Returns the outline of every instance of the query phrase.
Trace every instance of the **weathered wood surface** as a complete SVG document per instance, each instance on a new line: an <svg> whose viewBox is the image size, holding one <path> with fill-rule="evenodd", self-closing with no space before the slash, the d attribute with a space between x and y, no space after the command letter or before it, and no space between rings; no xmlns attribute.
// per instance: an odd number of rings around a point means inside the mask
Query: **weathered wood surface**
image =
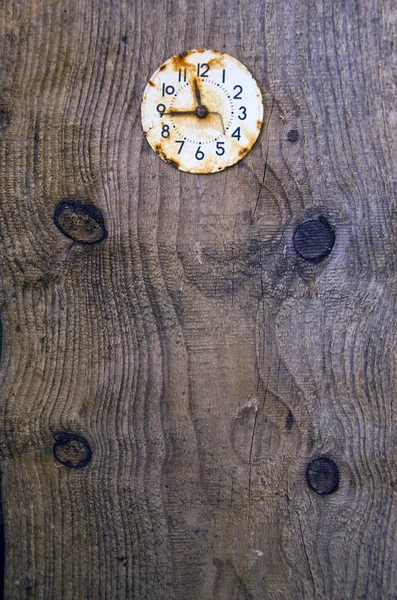
<svg viewBox="0 0 397 600"><path fill-rule="evenodd" d="M3 345L1 368L1 465L7 553L5 593L6 599L212 599L216 600L383 599L397 598L396 344L396 135L397 11L394 1L193 0L0 0L0 208ZM159 160L146 143L140 125L140 98L148 78L164 59L195 46L227 51L247 65L260 84L265 100L265 122L259 142L242 163L218 175L198 176L181 173ZM52 221L56 204L70 198L90 201L103 213L109 236L98 245L80 245L63 236ZM319 264L303 261L292 246L293 232L302 222L322 215L333 227L337 238L331 254ZM71 469L54 460L54 436L61 432L76 434L88 440L93 458L84 468ZM331 458L339 468L339 490L323 497L309 488L304 477L308 460L319 455Z"/></svg>

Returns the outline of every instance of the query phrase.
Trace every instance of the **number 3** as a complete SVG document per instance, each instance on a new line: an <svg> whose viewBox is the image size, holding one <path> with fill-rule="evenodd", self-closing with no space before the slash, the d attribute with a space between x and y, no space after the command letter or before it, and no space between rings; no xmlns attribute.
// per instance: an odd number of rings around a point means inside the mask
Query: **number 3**
<svg viewBox="0 0 397 600"><path fill-rule="evenodd" d="M245 106L240 106L239 109L239 111L242 111L242 116L239 115L238 118L240 120L245 120L247 116L247 110Z"/></svg>

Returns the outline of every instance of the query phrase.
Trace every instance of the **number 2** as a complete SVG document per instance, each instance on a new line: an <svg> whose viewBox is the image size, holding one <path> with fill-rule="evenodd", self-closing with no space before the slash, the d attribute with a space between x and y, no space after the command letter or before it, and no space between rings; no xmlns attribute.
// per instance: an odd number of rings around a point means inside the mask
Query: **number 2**
<svg viewBox="0 0 397 600"><path fill-rule="evenodd" d="M233 90L238 90L234 97L232 98L237 99L243 99L241 98L241 94L243 90L243 88L239 85L235 85L237 86L234 86Z"/></svg>

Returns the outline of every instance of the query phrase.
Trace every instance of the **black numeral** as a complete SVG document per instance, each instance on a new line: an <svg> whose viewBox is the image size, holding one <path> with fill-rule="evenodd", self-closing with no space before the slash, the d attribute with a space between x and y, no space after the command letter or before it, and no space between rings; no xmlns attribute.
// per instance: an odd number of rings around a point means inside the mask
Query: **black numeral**
<svg viewBox="0 0 397 600"><path fill-rule="evenodd" d="M209 65L206 63L202 63L204 64L198 64L197 67L197 76L200 77L208 77Z"/></svg>
<svg viewBox="0 0 397 600"><path fill-rule="evenodd" d="M225 153L224 142L217 142L216 147L216 154L219 156L221 156Z"/></svg>
<svg viewBox="0 0 397 600"><path fill-rule="evenodd" d="M203 160L205 155L204 154L201 150L201 146L199 146L195 154L195 158L198 160Z"/></svg>
<svg viewBox="0 0 397 600"><path fill-rule="evenodd" d="M247 116L247 110L245 106L240 106L238 110L242 112L242 116L239 115L238 118L240 120L245 120Z"/></svg>
<svg viewBox="0 0 397 600"><path fill-rule="evenodd" d="M163 98L167 93L167 95L171 95L175 93L175 88L171 85L166 86L165 82L164 84L163 82L162 90L162 94Z"/></svg>
<svg viewBox="0 0 397 600"><path fill-rule="evenodd" d="M222 74L222 83L225 83L225 69L223 69Z"/></svg>
<svg viewBox="0 0 397 600"><path fill-rule="evenodd" d="M184 82L186 82L186 67L183 71L180 67L179 72L178 80L180 83L183 79Z"/></svg>
<svg viewBox="0 0 397 600"><path fill-rule="evenodd" d="M180 154L182 150L183 146L185 142L184 140L176 140L176 143L181 145L180 146L180 147L178 151L178 154Z"/></svg>
<svg viewBox="0 0 397 600"><path fill-rule="evenodd" d="M160 104L156 107L161 117L163 115L166 109L166 106L164 104Z"/></svg>
<svg viewBox="0 0 397 600"><path fill-rule="evenodd" d="M235 131L232 133L231 137L235 138L239 141L241 137L240 127L237 127Z"/></svg>
<svg viewBox="0 0 397 600"><path fill-rule="evenodd" d="M243 90L243 88L239 85L237 85L232 89L237 90L238 90L234 97L232 98L237 99L243 99L241 98L241 94Z"/></svg>
<svg viewBox="0 0 397 600"><path fill-rule="evenodd" d="M163 138L168 138L170 136L169 125L165 124L164 123L162 129L161 134Z"/></svg>

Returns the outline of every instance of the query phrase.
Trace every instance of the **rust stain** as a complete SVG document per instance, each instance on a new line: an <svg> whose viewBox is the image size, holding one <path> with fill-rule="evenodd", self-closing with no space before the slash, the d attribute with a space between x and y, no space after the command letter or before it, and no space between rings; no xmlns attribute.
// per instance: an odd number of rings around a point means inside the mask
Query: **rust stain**
<svg viewBox="0 0 397 600"><path fill-rule="evenodd" d="M149 83L148 81L149 85L151 85L153 87L155 87L155 83L150 80L149 79Z"/></svg>
<svg viewBox="0 0 397 600"><path fill-rule="evenodd" d="M169 159L166 157L164 157L163 160L175 168L179 169L180 165L178 162L171 159Z"/></svg>
<svg viewBox="0 0 397 600"><path fill-rule="evenodd" d="M249 148L245 147L246 148L242 148L239 152L239 155L242 156L246 154L248 152Z"/></svg>
<svg viewBox="0 0 397 600"><path fill-rule="evenodd" d="M156 144L154 148L155 152L162 160L168 164L169 164L175 168L179 169L180 167L180 163L172 159L168 158L164 151L163 150L161 144Z"/></svg>
<svg viewBox="0 0 397 600"><path fill-rule="evenodd" d="M172 65L176 71L180 68L186 68L190 70L196 70L196 66L190 63L188 59L191 54L199 53L203 53L207 50L203 49L194 49L178 54L171 58Z"/></svg>
<svg viewBox="0 0 397 600"><path fill-rule="evenodd" d="M164 64L160 66L159 70L160 72L166 69L167 68L167 64Z"/></svg>
<svg viewBox="0 0 397 600"><path fill-rule="evenodd" d="M225 66L225 61L223 56L221 55L219 55L209 60L207 64L209 65L210 69L215 68L221 68Z"/></svg>
<svg viewBox="0 0 397 600"><path fill-rule="evenodd" d="M257 124L257 129L260 130L262 125L262 122L259 120L257 120L256 126Z"/></svg>
<svg viewBox="0 0 397 600"><path fill-rule="evenodd" d="M171 59L173 67L176 71L180 68L194 69L194 65L188 62L188 57L191 53L190 51L186 52L176 55Z"/></svg>
<svg viewBox="0 0 397 600"><path fill-rule="evenodd" d="M172 65L174 70L176 71L181 68L185 68L192 72L196 72L196 65L189 62L190 55L194 54L207 52L207 49L195 49L185 52L181 53L171 58ZM219 56L216 56L208 61L207 65L208 64L210 68L216 68L223 67L225 63L223 55L219 52Z"/></svg>

